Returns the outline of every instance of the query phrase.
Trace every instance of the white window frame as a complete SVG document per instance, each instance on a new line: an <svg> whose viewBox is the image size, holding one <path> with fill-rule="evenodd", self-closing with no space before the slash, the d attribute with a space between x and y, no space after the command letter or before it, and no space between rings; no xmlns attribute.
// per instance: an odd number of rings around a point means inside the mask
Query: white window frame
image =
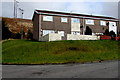
<svg viewBox="0 0 120 80"><path fill-rule="evenodd" d="M78 35L80 35L80 32L76 31L72 31L71 34Z"/></svg>
<svg viewBox="0 0 120 80"><path fill-rule="evenodd" d="M65 17L61 17L61 22L63 22L67 23L68 21L69 20Z"/></svg>
<svg viewBox="0 0 120 80"><path fill-rule="evenodd" d="M109 22L109 25L112 26L114 26L112 25L116 26L116 22Z"/></svg>
<svg viewBox="0 0 120 80"><path fill-rule="evenodd" d="M95 24L94 21L95 20L89 19L84 20L86 21L86 24L90 25L94 25Z"/></svg>
<svg viewBox="0 0 120 80"><path fill-rule="evenodd" d="M80 19L76 18L71 18L71 23L80 23Z"/></svg>
<svg viewBox="0 0 120 80"><path fill-rule="evenodd" d="M58 31L58 35L59 34L62 36L64 36L64 31Z"/></svg>
<svg viewBox="0 0 120 80"><path fill-rule="evenodd" d="M102 26L106 26L106 21L100 21L100 25Z"/></svg>
<svg viewBox="0 0 120 80"><path fill-rule="evenodd" d="M53 16L43 16L43 21L53 21Z"/></svg>
<svg viewBox="0 0 120 80"><path fill-rule="evenodd" d="M42 30L43 34L43 36L51 33L55 33L55 31L53 30Z"/></svg>

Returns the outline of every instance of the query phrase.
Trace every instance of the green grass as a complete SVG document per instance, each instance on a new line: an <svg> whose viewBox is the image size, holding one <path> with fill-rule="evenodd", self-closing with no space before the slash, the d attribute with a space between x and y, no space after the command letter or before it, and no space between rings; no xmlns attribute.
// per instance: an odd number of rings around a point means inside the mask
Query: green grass
<svg viewBox="0 0 120 80"><path fill-rule="evenodd" d="M46 42L37 42L26 40L10 40L3 42L2 47L2 63L17 64L39 64L56 63L61 63L78 62L89 62L93 61L110 60L118 60L118 55L120 50L118 49L119 47L118 43L119 44L120 42L118 41L107 40L89 41L84 41L80 40L74 41L64 41Z"/></svg>

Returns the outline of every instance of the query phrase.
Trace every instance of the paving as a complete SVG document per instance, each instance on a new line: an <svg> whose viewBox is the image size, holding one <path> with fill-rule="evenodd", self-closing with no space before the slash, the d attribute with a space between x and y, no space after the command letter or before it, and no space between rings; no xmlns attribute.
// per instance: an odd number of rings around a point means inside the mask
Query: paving
<svg viewBox="0 0 120 80"><path fill-rule="evenodd" d="M118 61L107 61L103 62L91 63L80 64L82 63L74 64L68 64L46 65L2 65L2 77L5 78L118 78Z"/></svg>

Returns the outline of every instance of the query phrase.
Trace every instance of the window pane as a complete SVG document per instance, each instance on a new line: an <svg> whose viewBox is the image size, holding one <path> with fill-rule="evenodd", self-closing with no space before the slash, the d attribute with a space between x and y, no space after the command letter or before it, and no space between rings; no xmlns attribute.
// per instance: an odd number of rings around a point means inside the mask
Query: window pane
<svg viewBox="0 0 120 80"><path fill-rule="evenodd" d="M89 24L94 25L94 20L87 19L86 22L86 24Z"/></svg>
<svg viewBox="0 0 120 80"><path fill-rule="evenodd" d="M109 22L109 25L112 26L116 26L116 22Z"/></svg>
<svg viewBox="0 0 120 80"><path fill-rule="evenodd" d="M100 21L100 23L101 25L106 26L106 21Z"/></svg>
<svg viewBox="0 0 120 80"><path fill-rule="evenodd" d="M54 30L43 30L43 36L49 34L50 33L54 33Z"/></svg>
<svg viewBox="0 0 120 80"><path fill-rule="evenodd" d="M63 17L61 17L61 22L67 22L67 18Z"/></svg>
<svg viewBox="0 0 120 80"><path fill-rule="evenodd" d="M71 18L71 22L74 23L80 23L80 19L75 18Z"/></svg>
<svg viewBox="0 0 120 80"><path fill-rule="evenodd" d="M75 31L70 34L80 35L80 32L77 32Z"/></svg>
<svg viewBox="0 0 120 80"><path fill-rule="evenodd" d="M53 21L53 16L43 16L43 21Z"/></svg>

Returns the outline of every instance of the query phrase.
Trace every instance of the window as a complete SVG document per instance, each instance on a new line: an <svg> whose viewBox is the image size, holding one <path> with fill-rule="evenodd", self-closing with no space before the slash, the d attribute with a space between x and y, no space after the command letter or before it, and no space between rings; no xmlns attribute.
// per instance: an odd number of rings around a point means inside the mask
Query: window
<svg viewBox="0 0 120 80"><path fill-rule="evenodd" d="M109 32L112 31L116 32L114 33L117 34L117 29L116 22L109 22Z"/></svg>
<svg viewBox="0 0 120 80"><path fill-rule="evenodd" d="M116 22L109 22L109 25L112 26L116 26Z"/></svg>
<svg viewBox="0 0 120 80"><path fill-rule="evenodd" d="M77 32L75 31L70 34L80 35L80 32Z"/></svg>
<svg viewBox="0 0 120 80"><path fill-rule="evenodd" d="M100 21L100 25L105 26L106 26L106 21Z"/></svg>
<svg viewBox="0 0 120 80"><path fill-rule="evenodd" d="M54 33L54 30L43 30L43 36L49 34L50 33Z"/></svg>
<svg viewBox="0 0 120 80"><path fill-rule="evenodd" d="M86 22L86 24L94 25L94 20L87 19Z"/></svg>
<svg viewBox="0 0 120 80"><path fill-rule="evenodd" d="M43 21L53 21L53 16L43 16Z"/></svg>
<svg viewBox="0 0 120 80"><path fill-rule="evenodd" d="M64 36L64 31L58 31L58 35L59 34L62 36Z"/></svg>
<svg viewBox="0 0 120 80"><path fill-rule="evenodd" d="M61 22L66 22L67 24L67 18L63 17L61 17Z"/></svg>
<svg viewBox="0 0 120 80"><path fill-rule="evenodd" d="M75 18L71 18L71 22L74 23L80 23L80 19Z"/></svg>

